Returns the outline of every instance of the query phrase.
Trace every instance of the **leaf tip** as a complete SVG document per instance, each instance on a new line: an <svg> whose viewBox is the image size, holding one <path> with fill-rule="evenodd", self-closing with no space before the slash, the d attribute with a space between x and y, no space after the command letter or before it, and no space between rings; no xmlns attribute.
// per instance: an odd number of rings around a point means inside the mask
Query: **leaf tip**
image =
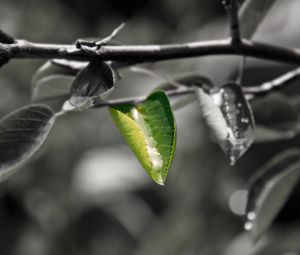
<svg viewBox="0 0 300 255"><path fill-rule="evenodd" d="M249 219L245 222L244 227L245 231L249 232L250 238L253 244L256 244L259 240L261 236L261 234L257 233L257 231L254 225L254 221L250 219Z"/></svg>
<svg viewBox="0 0 300 255"><path fill-rule="evenodd" d="M164 186L165 182L165 177L164 179L160 173L159 175L155 176L154 176L151 178L155 181L154 182L161 186Z"/></svg>
<svg viewBox="0 0 300 255"><path fill-rule="evenodd" d="M228 158L230 166L234 166L237 161L238 158L235 157L231 155L229 155Z"/></svg>

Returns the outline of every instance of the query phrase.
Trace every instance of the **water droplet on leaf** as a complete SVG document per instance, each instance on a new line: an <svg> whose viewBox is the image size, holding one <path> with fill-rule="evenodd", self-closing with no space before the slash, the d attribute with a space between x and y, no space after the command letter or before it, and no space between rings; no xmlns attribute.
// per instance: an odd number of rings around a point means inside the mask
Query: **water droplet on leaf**
<svg viewBox="0 0 300 255"><path fill-rule="evenodd" d="M254 212L251 212L247 213L247 219L251 221L253 221L255 219L256 215Z"/></svg>
<svg viewBox="0 0 300 255"><path fill-rule="evenodd" d="M251 230L253 226L252 222L249 221L244 224L244 229L248 231L250 231Z"/></svg>
<svg viewBox="0 0 300 255"><path fill-rule="evenodd" d="M201 88L195 88L202 112L205 121L216 140L229 160L230 165L234 165L236 161L240 158L253 142L255 136L253 115L250 107L239 85L231 83L230 84L226 84L220 89L211 93L207 93Z"/></svg>

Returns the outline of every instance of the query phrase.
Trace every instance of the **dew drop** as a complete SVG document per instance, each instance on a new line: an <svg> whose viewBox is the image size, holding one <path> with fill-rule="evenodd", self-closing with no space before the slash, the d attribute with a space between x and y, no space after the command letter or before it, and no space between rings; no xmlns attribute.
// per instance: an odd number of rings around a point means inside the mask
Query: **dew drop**
<svg viewBox="0 0 300 255"><path fill-rule="evenodd" d="M253 227L253 223L249 221L244 224L244 229L248 231L250 231Z"/></svg>
<svg viewBox="0 0 300 255"><path fill-rule="evenodd" d="M254 212L249 212L247 215L247 219L251 221L253 221L255 219L256 215Z"/></svg>
<svg viewBox="0 0 300 255"><path fill-rule="evenodd" d="M245 118L242 118L241 121L243 123L247 123L245 124L249 123L249 119Z"/></svg>

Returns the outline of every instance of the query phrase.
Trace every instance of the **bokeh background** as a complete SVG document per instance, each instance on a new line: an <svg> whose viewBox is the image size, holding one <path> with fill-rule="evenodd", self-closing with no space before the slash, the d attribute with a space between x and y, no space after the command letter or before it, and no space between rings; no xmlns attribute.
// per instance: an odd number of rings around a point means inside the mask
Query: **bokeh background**
<svg viewBox="0 0 300 255"><path fill-rule="evenodd" d="M207 255L214 254L237 255L255 254L290 255L300 254L300 188L299 184L268 234L257 245L252 245L249 236L243 229L243 211L247 181L261 166L277 153L291 147L299 147L300 140L297 136L288 140L255 143L234 167L230 167L218 146L211 141L208 131L202 122L197 103L193 103L175 112L178 129L178 142L174 161L165 186L161 187L150 181L113 124L106 108L68 115L59 119L41 150L13 176L0 184L0 254L31 255L65 254L138 255ZM124 44L170 43L222 38L226 37L228 33L226 14L219 0L128 0L124 1L110 0L1 0L0 15L0 28L16 37L38 42L59 43L72 43L78 38L106 36L122 22L126 22L126 26L116 39ZM42 60L14 60L0 70L0 116L30 103L32 75L43 62ZM300 47L299 19L300 0L295 0L277 1L255 36L256 39L288 47ZM241 57L210 57L161 62L143 65L159 74L171 77L182 72L196 71L205 74L218 85L235 78ZM164 80L122 69L122 77L112 98L147 94ZM293 66L248 59L243 83L253 85L272 78L288 70ZM257 119L267 125L276 118L286 117L286 113L280 105L275 114L272 109L267 112L270 102L264 104L263 99L255 111ZM300 93L296 82L284 91L277 92L279 97L286 95L281 103Z"/></svg>

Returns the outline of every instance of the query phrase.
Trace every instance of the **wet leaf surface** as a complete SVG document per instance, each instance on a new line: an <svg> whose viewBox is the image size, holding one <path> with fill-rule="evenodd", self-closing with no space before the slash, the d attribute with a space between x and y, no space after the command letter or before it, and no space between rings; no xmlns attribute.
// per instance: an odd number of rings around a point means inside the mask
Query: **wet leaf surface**
<svg viewBox="0 0 300 255"><path fill-rule="evenodd" d="M209 93L200 88L194 88L199 102L203 117L214 138L218 143L229 160L230 164L233 165L245 152L253 142L255 134L255 128L254 121L251 109L246 99L245 98L240 86L230 83L223 86L217 91Z"/></svg>
<svg viewBox="0 0 300 255"><path fill-rule="evenodd" d="M143 103L136 105L129 104L112 107L110 109L113 118L122 135L150 177L158 184L163 185L165 181L174 156L176 141L176 125L168 99L165 93L161 91L158 91L151 94Z"/></svg>

